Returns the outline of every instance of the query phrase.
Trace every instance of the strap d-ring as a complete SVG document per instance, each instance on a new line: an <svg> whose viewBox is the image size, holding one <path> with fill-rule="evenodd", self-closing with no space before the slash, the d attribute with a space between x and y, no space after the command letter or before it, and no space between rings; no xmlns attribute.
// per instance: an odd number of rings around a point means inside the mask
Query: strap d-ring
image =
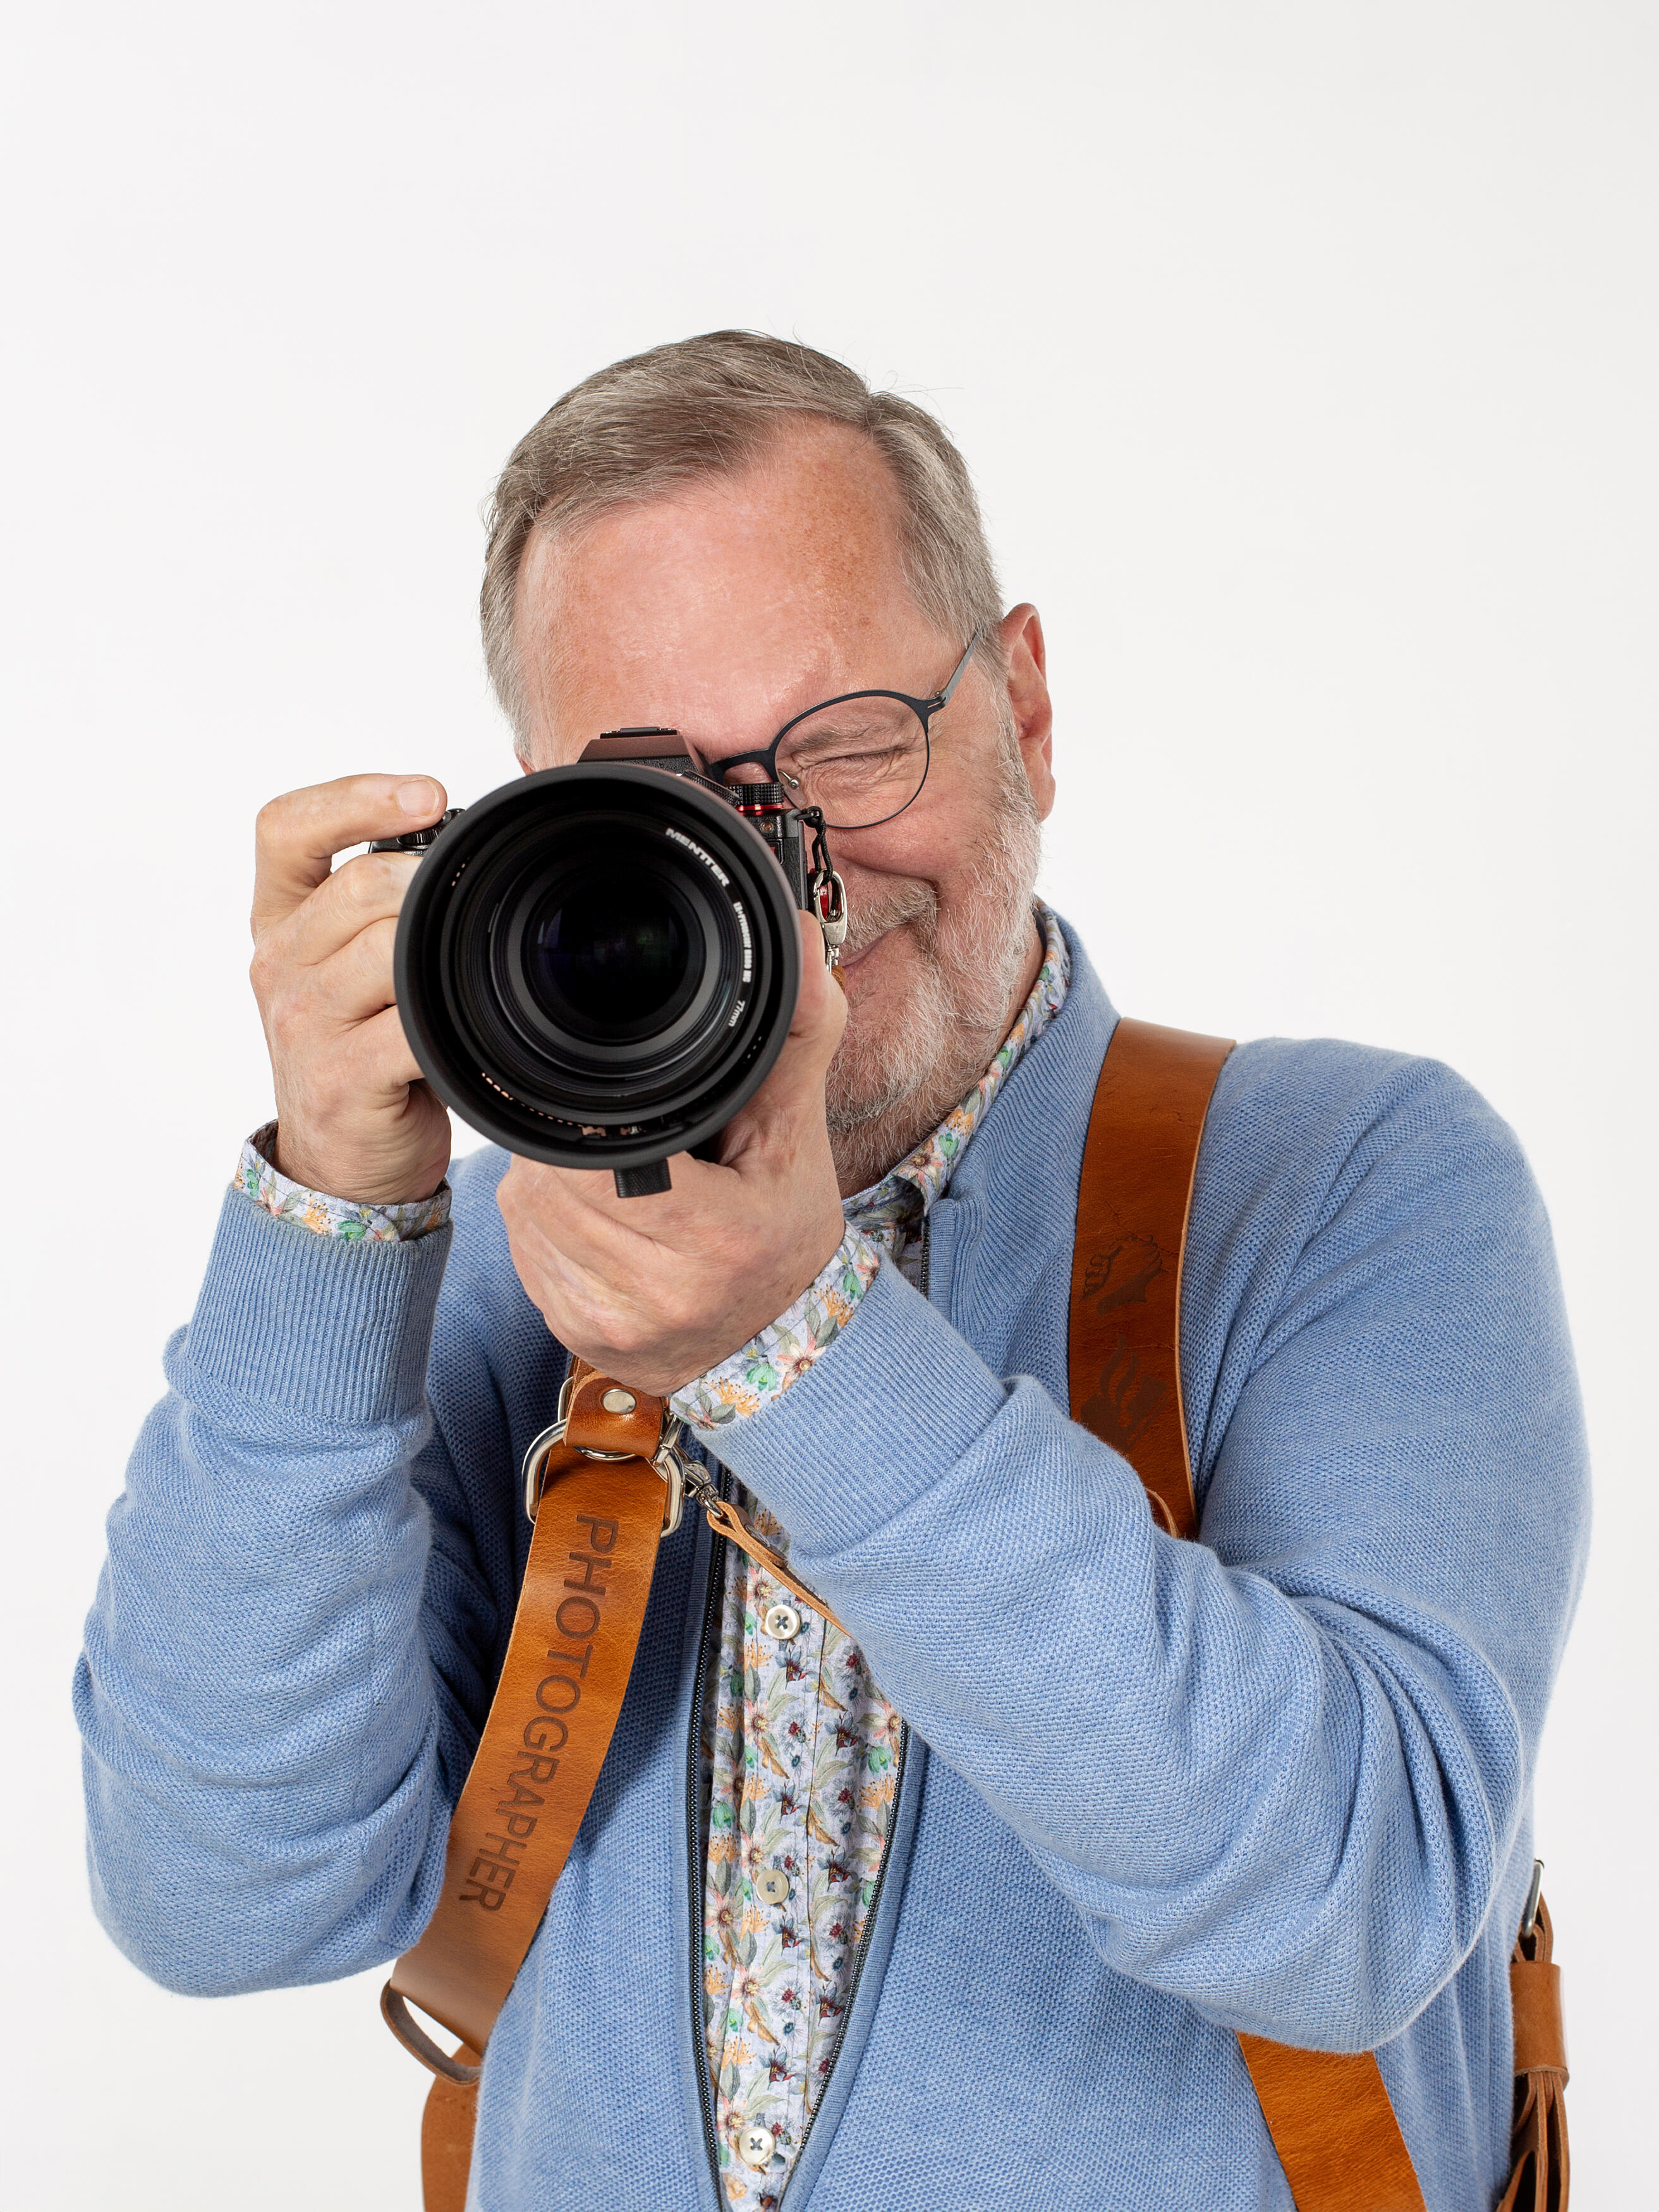
<svg viewBox="0 0 1659 2212"><path fill-rule="evenodd" d="M532 1524L536 1520L547 1462L552 1451L565 1441L572 1385L568 1379L561 1392L557 1419L532 1441L526 1452L522 1468L526 1514ZM687 1484L685 1464L677 1447L682 1425L671 1420L650 1462L667 1489L661 1532L664 1536L675 1533L681 1522ZM637 1456L631 1452L610 1452L579 1446L586 1458L620 1463Z"/></svg>
<svg viewBox="0 0 1659 2212"><path fill-rule="evenodd" d="M388 1980L381 1993L380 2009L389 2027L405 2049L437 2076L463 2087L475 2085L480 2078L483 2066L465 2064L446 2051L416 2021L404 1998Z"/></svg>

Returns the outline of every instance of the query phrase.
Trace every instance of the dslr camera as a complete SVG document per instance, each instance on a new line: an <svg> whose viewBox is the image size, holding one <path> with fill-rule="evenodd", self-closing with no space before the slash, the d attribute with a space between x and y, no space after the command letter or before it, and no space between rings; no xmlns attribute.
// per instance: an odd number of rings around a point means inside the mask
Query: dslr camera
<svg viewBox="0 0 1659 2212"><path fill-rule="evenodd" d="M526 775L428 829L370 846L424 854L402 909L394 951L397 1000L408 1042L433 1090L472 1127L514 1152L566 1167L611 1168L624 1197L667 1190L672 1153L717 1152L720 1132L765 1079L786 1039L800 988L799 909L817 921L831 967L847 932L845 893L831 862L822 811L796 805L781 782L718 783L702 775L672 731L641 727L610 732L590 744L577 764Z"/></svg>

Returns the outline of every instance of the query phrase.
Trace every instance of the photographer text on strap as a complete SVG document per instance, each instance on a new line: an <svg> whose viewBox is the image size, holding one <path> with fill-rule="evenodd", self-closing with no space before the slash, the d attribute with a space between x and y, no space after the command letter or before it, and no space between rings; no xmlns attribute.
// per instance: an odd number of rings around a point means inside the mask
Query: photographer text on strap
<svg viewBox="0 0 1659 2212"><path fill-rule="evenodd" d="M505 1662L473 1763L450 1826L443 1894L421 1942L396 1964L381 2008L398 2039L435 2075L422 2129L425 2212L464 2212L482 2054L574 1840L618 1717L641 1632L660 1534L676 1526L689 1488L714 1526L827 1619L836 1618L752 1533L737 1510L679 1461L665 1404L574 1363L555 1424L526 1461L535 1530ZM1188 1209L1205 1114L1230 1042L1121 1019L1101 1069L1083 1161L1072 1287L1069 1358L1073 1418L1123 1455L1141 1478L1154 1516L1173 1537L1194 1538L1197 1522L1179 1377L1180 1278ZM1424 2212L1423 2197L1374 2054L1312 2053L1242 2034L1239 2043L1298 2212ZM1535 1887L1512 1963L1517 2087L1511 2178L1498 2212L1567 2212L1566 2071L1549 1923ZM449 2054L414 2021L411 2002L462 2040Z"/></svg>

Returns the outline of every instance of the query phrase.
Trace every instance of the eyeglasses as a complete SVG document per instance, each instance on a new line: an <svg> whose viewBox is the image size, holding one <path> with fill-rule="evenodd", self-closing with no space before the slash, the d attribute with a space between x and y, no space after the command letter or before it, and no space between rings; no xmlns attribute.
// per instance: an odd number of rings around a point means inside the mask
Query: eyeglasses
<svg viewBox="0 0 1659 2212"><path fill-rule="evenodd" d="M914 802L926 781L931 758L930 721L951 700L983 634L976 630L943 690L924 699L884 690L854 692L822 702L789 720L764 749L708 761L702 771L712 781L731 783L765 781L783 787L795 806L820 809L827 828L844 831L873 827L891 819ZM735 776L738 769L759 769L761 775Z"/></svg>

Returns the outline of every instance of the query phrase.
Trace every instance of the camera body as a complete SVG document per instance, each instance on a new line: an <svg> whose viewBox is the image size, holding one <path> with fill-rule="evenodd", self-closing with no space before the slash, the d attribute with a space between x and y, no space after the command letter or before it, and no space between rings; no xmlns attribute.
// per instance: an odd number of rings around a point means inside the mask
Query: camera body
<svg viewBox="0 0 1659 2212"><path fill-rule="evenodd" d="M818 816L793 808L781 787L757 782L727 787L703 777L667 730L608 732L575 765L524 776L435 826L371 847L425 855L400 913L395 959L397 1000L409 1043L434 1090L472 1127L517 1153L564 1166L611 1169L624 1196L668 1188L670 1154L708 1148L776 1061L793 1015L800 983L799 909L817 920L830 965L846 931L845 901Z"/></svg>

